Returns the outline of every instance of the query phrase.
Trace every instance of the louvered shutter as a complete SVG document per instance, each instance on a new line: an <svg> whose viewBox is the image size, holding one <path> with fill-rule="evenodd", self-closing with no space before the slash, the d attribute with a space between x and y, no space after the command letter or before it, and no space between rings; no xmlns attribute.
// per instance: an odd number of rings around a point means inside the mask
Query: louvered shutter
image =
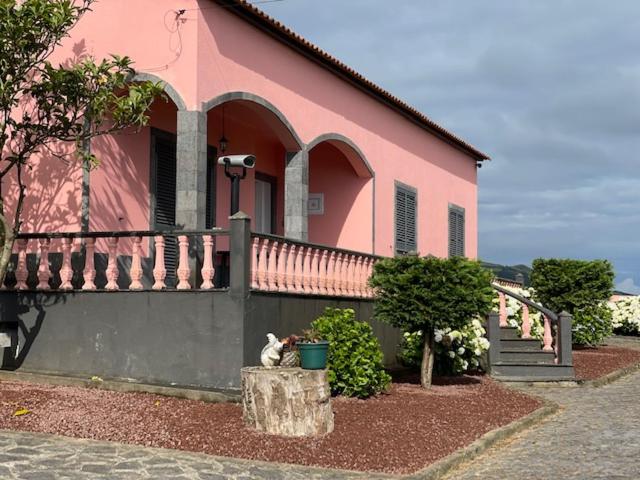
<svg viewBox="0 0 640 480"><path fill-rule="evenodd" d="M162 132L154 132L153 138L154 146L154 158L155 170L154 175L155 183L154 187L155 205L153 216L155 229L159 230L175 228L176 212L176 173L177 169L176 154L176 140L174 135ZM167 236L165 240L165 266L167 273L165 281L168 287L172 287L176 284L177 250L176 238Z"/></svg>
<svg viewBox="0 0 640 480"><path fill-rule="evenodd" d="M417 250L417 234L416 230L417 200L416 192L402 186L396 185L395 198L395 237L396 253L403 254Z"/></svg>
<svg viewBox="0 0 640 480"><path fill-rule="evenodd" d="M464 209L454 205L449 205L449 257L458 256L465 256L465 250L464 246L465 242L464 232L465 228L465 216Z"/></svg>

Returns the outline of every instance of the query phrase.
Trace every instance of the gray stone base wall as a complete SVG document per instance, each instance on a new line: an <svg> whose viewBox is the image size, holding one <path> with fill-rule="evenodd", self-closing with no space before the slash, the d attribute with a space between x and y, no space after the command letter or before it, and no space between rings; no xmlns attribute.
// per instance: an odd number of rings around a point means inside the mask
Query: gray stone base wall
<svg viewBox="0 0 640 480"><path fill-rule="evenodd" d="M11 348L0 348L1 368L11 370L110 379L128 380L145 383L206 389L235 390L240 387L240 367L259 364L260 351L266 342L266 334L272 332L280 337L301 332L328 307L353 308L359 320L370 321L373 307L372 300L317 297L289 294L252 292L246 299L237 300L225 290L212 291L66 292L0 291L0 331L8 332L4 337L13 339ZM387 365L393 365L400 335L396 329L372 321L373 328L381 343Z"/></svg>

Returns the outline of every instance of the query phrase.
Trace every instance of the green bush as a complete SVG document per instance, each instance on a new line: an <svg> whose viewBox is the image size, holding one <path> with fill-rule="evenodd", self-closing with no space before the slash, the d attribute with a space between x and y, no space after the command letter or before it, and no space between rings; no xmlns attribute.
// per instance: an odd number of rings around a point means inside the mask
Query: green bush
<svg viewBox="0 0 640 480"><path fill-rule="evenodd" d="M378 341L368 323L355 320L355 313L353 309L342 309L326 308L324 314L312 323L312 328L318 332L322 338L329 341L328 360L328 371L329 383L333 394L365 398L388 389L391 378L385 371L383 365L383 355Z"/></svg>
<svg viewBox="0 0 640 480"><path fill-rule="evenodd" d="M422 360L422 384L426 387L430 384L431 372L428 367L429 359L433 351L435 329L443 330L448 328L457 331L466 326L473 319L487 314L492 308L493 290L491 286L492 274L481 266L479 262L459 257L444 259L433 257L402 256L394 258L384 259L375 264L373 275L369 282L376 292L374 311L375 318L410 333L421 331L425 334L425 349Z"/></svg>
<svg viewBox="0 0 640 480"><path fill-rule="evenodd" d="M573 343L594 346L600 343L608 336L612 334L612 326L611 311L606 304L612 294L613 288L614 272L611 263L605 260L586 261L565 259L536 259L533 263L533 270L531 276L532 287L536 290L536 298L544 305L557 313L565 311L573 315Z"/></svg>

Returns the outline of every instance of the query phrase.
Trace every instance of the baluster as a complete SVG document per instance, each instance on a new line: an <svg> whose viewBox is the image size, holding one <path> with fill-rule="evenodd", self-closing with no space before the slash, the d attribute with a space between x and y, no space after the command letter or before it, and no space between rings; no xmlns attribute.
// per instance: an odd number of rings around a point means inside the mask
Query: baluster
<svg viewBox="0 0 640 480"><path fill-rule="evenodd" d="M179 280L177 287L178 290L184 290L191 289L191 286L189 282L191 271L189 264L188 247L189 249L189 238L185 235L178 236L179 250L179 263L177 271L177 275Z"/></svg>
<svg viewBox="0 0 640 480"><path fill-rule="evenodd" d="M130 272L131 282L129 286L129 290L143 290L143 285L141 281L143 274L141 263L141 249L142 237L133 237L132 256Z"/></svg>
<svg viewBox="0 0 640 480"><path fill-rule="evenodd" d="M369 267L369 257L362 257L361 274L361 285L362 297L366 298L369 296L368 281L369 275L368 271Z"/></svg>
<svg viewBox="0 0 640 480"><path fill-rule="evenodd" d="M286 267L286 273L285 277L286 283L286 291L291 292L296 291L295 271L296 251L296 245L291 245L289 248Z"/></svg>
<svg viewBox="0 0 640 480"><path fill-rule="evenodd" d="M343 280L342 273L343 255L340 251L336 255L336 259L334 271L334 285L335 295L340 296L343 294Z"/></svg>
<svg viewBox="0 0 640 480"><path fill-rule="evenodd" d="M278 291L277 278L277 261L278 241L272 241L269 251L267 266L267 287L269 291Z"/></svg>
<svg viewBox="0 0 640 480"><path fill-rule="evenodd" d="M95 238L85 238L85 264L83 272L83 276L84 282L82 286L82 290L96 290L96 286L94 282L96 274L94 266Z"/></svg>
<svg viewBox="0 0 640 480"><path fill-rule="evenodd" d="M71 238L62 238L62 250L63 256L61 269L60 270L61 284L59 288L62 290L70 290L74 288L71 282L73 276L73 271L71 263Z"/></svg>
<svg viewBox="0 0 640 480"><path fill-rule="evenodd" d="M117 262L117 255L118 237L112 237L107 240L108 244L108 263L106 271L107 283L105 286L105 290L115 291L119 289L117 282L119 275L118 267Z"/></svg>
<svg viewBox="0 0 640 480"><path fill-rule="evenodd" d="M299 293L304 292L303 283L303 268L304 246L298 246L297 253L295 261L294 270L295 291Z"/></svg>
<svg viewBox="0 0 640 480"><path fill-rule="evenodd" d="M364 297L364 283L363 260L363 256L357 256L356 260L355 275L355 293L357 297Z"/></svg>
<svg viewBox="0 0 640 480"><path fill-rule="evenodd" d="M528 304L522 303L522 338L530 338L531 326Z"/></svg>
<svg viewBox="0 0 640 480"><path fill-rule="evenodd" d="M39 281L36 288L39 290L50 290L49 280L51 276L51 273L48 260L48 254L50 246L51 240L47 238L39 239L40 255L39 264L37 272L37 277Z"/></svg>
<svg viewBox="0 0 640 480"><path fill-rule="evenodd" d="M374 271L374 267L377 261L375 258L369 258L367 266L366 280L367 282L367 297L372 298L374 297L374 293L375 293L373 289L369 284L368 282L371 277L372 276Z"/></svg>
<svg viewBox="0 0 640 480"><path fill-rule="evenodd" d="M255 290L259 289L258 280L258 249L259 239L256 237L254 237L252 242L251 261L251 288Z"/></svg>
<svg viewBox="0 0 640 480"><path fill-rule="evenodd" d="M347 265L346 276L347 294L350 296L354 296L354 283L353 279L354 275L354 255L348 255L348 261Z"/></svg>
<svg viewBox="0 0 640 480"><path fill-rule="evenodd" d="M204 252L203 265L201 271L203 281L200 288L203 289L210 289L214 288L213 280L215 272L215 269L213 263L213 253L214 237L211 235L202 235Z"/></svg>
<svg viewBox="0 0 640 480"><path fill-rule="evenodd" d="M323 250L320 259L318 269L319 280L318 285L319 289L319 293L324 295L328 293L327 286L327 258L328 254L327 250Z"/></svg>
<svg viewBox="0 0 640 480"><path fill-rule="evenodd" d="M507 318L506 303L506 297L504 293L500 292L498 292L499 298L499 323L500 327L504 327L508 326Z"/></svg>
<svg viewBox="0 0 640 480"><path fill-rule="evenodd" d="M262 239L261 245L259 249L258 268L258 288L261 290L268 290L267 281L267 252L269 243L269 239Z"/></svg>
<svg viewBox="0 0 640 480"><path fill-rule="evenodd" d="M311 265L310 272L310 288L312 293L316 294L320 292L319 287L319 254L319 250L314 248L312 251Z"/></svg>
<svg viewBox="0 0 640 480"><path fill-rule="evenodd" d="M552 343L553 339L551 329L551 323L547 315L543 314L544 323L543 346L543 351L553 351Z"/></svg>
<svg viewBox="0 0 640 480"><path fill-rule="evenodd" d="M302 268L302 289L307 293L311 293L311 247L306 247L304 253L304 262Z"/></svg>
<svg viewBox="0 0 640 480"><path fill-rule="evenodd" d="M166 276L165 251L165 238L161 235L157 235L155 238L155 262L153 271L154 283L151 289L160 290L166 288L165 280Z"/></svg>
<svg viewBox="0 0 640 480"><path fill-rule="evenodd" d="M335 276L336 256L336 252L330 251L327 267L327 282L326 286L328 295L335 295Z"/></svg>
<svg viewBox="0 0 640 480"><path fill-rule="evenodd" d="M284 241L280 250L277 261L276 277L277 283L277 290L281 292L287 291L288 276L287 267L287 260L289 253L289 248L288 244Z"/></svg>
<svg viewBox="0 0 640 480"><path fill-rule="evenodd" d="M28 286L26 282L28 277L28 273L26 257L26 251L28 240L26 239L19 239L16 241L18 252L18 257L15 274L17 282L15 288L18 290L24 290L28 288Z"/></svg>

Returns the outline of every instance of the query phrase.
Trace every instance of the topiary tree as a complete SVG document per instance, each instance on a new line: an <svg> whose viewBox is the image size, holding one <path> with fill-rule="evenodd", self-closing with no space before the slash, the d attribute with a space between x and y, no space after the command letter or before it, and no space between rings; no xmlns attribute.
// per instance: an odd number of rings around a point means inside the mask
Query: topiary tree
<svg viewBox="0 0 640 480"><path fill-rule="evenodd" d="M97 62L89 57L55 66L48 60L83 15L89 11L94 0L0 0L0 182L9 175L17 184L18 194L10 212L5 211L6 187L0 197L0 285L2 285L12 251L13 242L21 227L21 216L26 190L22 174L34 154L47 153L39 161L59 161L63 155L54 152L54 146L69 142L77 147L76 151L86 170L98 164L97 159L83 147L93 137L119 131L132 126L139 127L146 125L148 118L145 113L153 101L162 91L161 85L150 82L132 83L134 72L130 58L116 56Z"/></svg>
<svg viewBox="0 0 640 480"><path fill-rule="evenodd" d="M611 311L606 304L613 292L614 271L611 263L605 260L588 261L565 259L544 259L540 258L533 261L533 270L531 276L532 287L536 290L536 297L547 307L556 312L565 311L573 315L573 326L572 330L573 342L577 344L596 346L612 333L612 318Z"/></svg>
<svg viewBox="0 0 640 480"><path fill-rule="evenodd" d="M484 316L491 310L493 294L491 284L492 274L481 266L479 262L459 257L444 259L434 257L403 256L381 260L376 264L370 282L376 293L374 312L374 318L411 333L422 330L425 339L421 364L421 385L427 389L431 384L434 356L434 330L449 328L459 330L478 316Z"/></svg>
<svg viewBox="0 0 640 480"><path fill-rule="evenodd" d="M332 393L365 398L385 390L389 385L391 378L383 368L383 355L378 341L368 323L356 320L354 309L348 309L326 308L324 314L312 323L312 328L325 340L330 341L327 362L328 378Z"/></svg>

